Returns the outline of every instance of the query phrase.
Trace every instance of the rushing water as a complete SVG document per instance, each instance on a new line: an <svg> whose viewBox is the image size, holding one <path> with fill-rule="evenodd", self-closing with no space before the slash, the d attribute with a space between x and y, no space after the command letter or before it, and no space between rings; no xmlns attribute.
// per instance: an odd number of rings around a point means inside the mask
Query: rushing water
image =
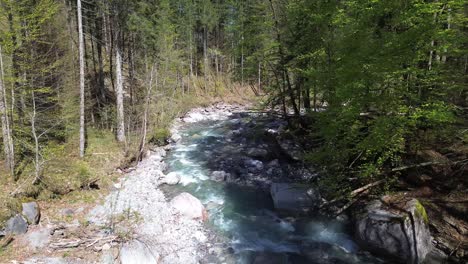
<svg viewBox="0 0 468 264"><path fill-rule="evenodd" d="M382 261L371 256L367 253L361 252L349 234L346 226L340 222L320 217L296 218L285 216L281 217L275 213L269 192L254 186L241 185L232 183L211 181L209 176L220 161L220 154L225 159L237 158L243 155L242 150L236 152L231 150L247 144L249 140L235 141L226 136L232 134L232 124L238 124L241 118L221 121L204 121L184 125L180 131L182 138L174 147L165 160L169 165L168 173L178 173L181 177L181 183L176 186L165 187L165 191L169 198L181 192L188 192L201 200L209 212L209 227L227 242L229 257L238 263L383 263ZM224 258L215 262L224 263ZM244 177L251 175L245 171Z"/></svg>

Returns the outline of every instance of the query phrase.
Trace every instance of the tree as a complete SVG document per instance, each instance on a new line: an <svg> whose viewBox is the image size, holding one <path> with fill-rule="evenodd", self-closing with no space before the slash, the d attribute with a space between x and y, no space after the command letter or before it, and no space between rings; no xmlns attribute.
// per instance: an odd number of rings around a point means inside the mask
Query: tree
<svg viewBox="0 0 468 264"><path fill-rule="evenodd" d="M3 55L1 45L0 47L0 115L2 127L2 134L3 138L4 150L6 161L7 166L9 169L11 175L14 176L15 161L14 156L14 148L11 127L10 129L10 124L8 112L7 98L6 93L4 81L4 76Z"/></svg>
<svg viewBox="0 0 468 264"><path fill-rule="evenodd" d="M79 53L80 75L80 141L79 146L80 150L80 157L84 157L85 149L85 81L84 48L84 39L82 19L82 13L81 0L77 0L77 10L79 37Z"/></svg>

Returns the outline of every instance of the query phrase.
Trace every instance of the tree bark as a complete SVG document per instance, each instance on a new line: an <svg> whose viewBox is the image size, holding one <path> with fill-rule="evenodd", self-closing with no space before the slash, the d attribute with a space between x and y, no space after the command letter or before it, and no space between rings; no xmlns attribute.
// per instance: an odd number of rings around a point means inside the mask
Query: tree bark
<svg viewBox="0 0 468 264"><path fill-rule="evenodd" d="M149 86L147 92L145 103L144 115L143 120L143 125L142 132L143 134L140 143L138 158L138 161L141 161L143 157L143 152L145 147L147 135L147 129L148 117L147 119L150 104L152 88L153 88L153 79L155 66L153 65L151 69L149 84Z"/></svg>
<svg viewBox="0 0 468 264"><path fill-rule="evenodd" d="M123 96L123 84L122 67L122 63L121 52L118 44L115 49L116 49L116 87L117 109L117 140L120 142L126 142L125 129L124 109Z"/></svg>
<svg viewBox="0 0 468 264"><path fill-rule="evenodd" d="M85 147L85 97L84 99L85 93L84 91L85 87L85 78L84 73L85 75L84 69L85 65L84 58L84 39L83 32L82 17L81 0L77 0L78 23L79 35L79 50L80 72L80 157L84 157Z"/></svg>
<svg viewBox="0 0 468 264"><path fill-rule="evenodd" d="M7 112L8 106L7 108L6 91L5 93L4 78L3 57L1 46L0 47L0 71L1 75L0 82L0 110L2 129L2 134L3 138L4 148L6 163L11 175L14 176L14 169L15 165L14 154L14 147L12 138L12 134L9 123L9 116Z"/></svg>

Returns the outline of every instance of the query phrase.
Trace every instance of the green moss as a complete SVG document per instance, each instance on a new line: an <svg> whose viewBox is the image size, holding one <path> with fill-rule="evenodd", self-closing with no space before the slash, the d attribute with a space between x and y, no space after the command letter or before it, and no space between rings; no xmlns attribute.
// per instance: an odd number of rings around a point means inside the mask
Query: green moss
<svg viewBox="0 0 468 264"><path fill-rule="evenodd" d="M429 223L429 221L427 213L423 205L417 200L416 199L415 211L417 215L417 216L422 217L424 222L427 224Z"/></svg>

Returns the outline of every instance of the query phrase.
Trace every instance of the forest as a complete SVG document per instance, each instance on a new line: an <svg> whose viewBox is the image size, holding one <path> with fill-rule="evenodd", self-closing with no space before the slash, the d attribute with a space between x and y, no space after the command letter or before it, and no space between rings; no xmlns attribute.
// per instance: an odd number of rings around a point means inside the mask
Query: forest
<svg viewBox="0 0 468 264"><path fill-rule="evenodd" d="M423 203L431 220L433 215L442 215L445 219L428 226L443 239L441 249L450 261L464 263L468 254L468 3L463 0L97 0L0 0L0 114L2 130L0 170L0 228L28 202L37 201L46 214L64 204L98 203L123 174L132 172L152 151L171 142L174 121L197 107L210 107L215 104L239 105L258 115L268 115L285 124L279 138L299 147L301 154L293 166L311 167L321 177L299 182L317 186L324 202L318 207L327 215L337 216L374 198L404 191L411 197L433 198L432 202ZM0 232L0 260L19 257L12 253L9 237ZM261 127L263 121L252 116L251 127ZM415 264L423 261L416 252Z"/></svg>

